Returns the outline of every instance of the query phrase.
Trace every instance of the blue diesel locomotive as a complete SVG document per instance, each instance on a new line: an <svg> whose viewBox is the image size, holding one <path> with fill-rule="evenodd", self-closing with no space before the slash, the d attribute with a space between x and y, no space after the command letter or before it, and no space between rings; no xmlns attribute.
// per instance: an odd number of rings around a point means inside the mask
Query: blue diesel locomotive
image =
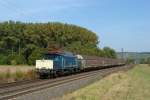
<svg viewBox="0 0 150 100"><path fill-rule="evenodd" d="M51 53L46 53L43 60L36 60L36 66L37 72L38 72L40 76L52 76L54 77L58 75L70 73L76 72L80 71L80 67L79 64L78 66L79 62L76 56L75 57L72 53L68 52L49 52Z"/></svg>

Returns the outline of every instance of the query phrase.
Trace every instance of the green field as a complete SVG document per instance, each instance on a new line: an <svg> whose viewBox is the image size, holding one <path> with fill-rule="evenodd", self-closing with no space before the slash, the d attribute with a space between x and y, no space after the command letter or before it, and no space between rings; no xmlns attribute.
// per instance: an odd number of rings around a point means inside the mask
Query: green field
<svg viewBox="0 0 150 100"><path fill-rule="evenodd" d="M127 72L121 72L115 73L106 77L103 79L97 82L79 90L67 95L63 96L63 100L150 100L150 66L146 65L137 65L137 66Z"/></svg>

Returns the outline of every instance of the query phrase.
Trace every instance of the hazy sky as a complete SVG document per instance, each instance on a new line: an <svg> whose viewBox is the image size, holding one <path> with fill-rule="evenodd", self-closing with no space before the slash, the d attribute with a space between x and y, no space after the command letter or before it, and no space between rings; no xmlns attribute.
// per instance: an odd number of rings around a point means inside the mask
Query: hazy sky
<svg viewBox="0 0 150 100"><path fill-rule="evenodd" d="M55 21L73 24L88 28L89 29L96 33L100 38L100 47L109 46L117 50L117 51L121 51L121 48L124 48L125 51L150 51L150 0L0 0L0 21L4 21L11 20L27 22L42 22Z"/></svg>

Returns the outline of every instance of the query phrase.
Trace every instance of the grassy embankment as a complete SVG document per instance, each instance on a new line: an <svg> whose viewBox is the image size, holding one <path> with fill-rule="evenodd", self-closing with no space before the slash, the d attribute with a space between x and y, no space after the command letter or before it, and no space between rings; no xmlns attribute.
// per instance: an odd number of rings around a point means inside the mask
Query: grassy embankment
<svg viewBox="0 0 150 100"><path fill-rule="evenodd" d="M72 93L73 94L68 94L63 97L63 100L150 100L150 66L146 65L137 65L136 67L131 70L127 72L121 72L115 73L106 77L103 79L97 82L79 90Z"/></svg>
<svg viewBox="0 0 150 100"><path fill-rule="evenodd" d="M0 66L0 83L15 82L15 81L28 80L35 79L37 77L36 73L34 69L34 67L30 66L31 67L27 66Z"/></svg>

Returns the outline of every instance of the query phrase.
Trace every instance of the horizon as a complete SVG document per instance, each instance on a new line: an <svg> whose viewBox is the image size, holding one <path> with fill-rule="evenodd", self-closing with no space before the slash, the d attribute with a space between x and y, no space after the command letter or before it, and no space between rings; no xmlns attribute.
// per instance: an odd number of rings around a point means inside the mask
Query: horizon
<svg viewBox="0 0 150 100"><path fill-rule="evenodd" d="M0 22L12 20L14 21L29 22L37 23L38 22L42 23L49 22L58 22L72 24L80 26L88 29L94 32L99 36L100 42L99 47L102 48L106 46L108 46L114 49L118 52L120 52L122 47L124 51L133 52L150 52L149 42L150 43L148 32L149 33L150 31L149 26L150 20L150 12L149 14L150 5L149 7L150 1L144 0L131 0L133 1L128 0L124 1L114 0L100 0L102 1L96 0L91 1L81 0L60 0L62 1L57 0L53 1L54 0L44 0L46 1L38 0L40 1L32 0L21 1L17 0L7 0L3 1L1 0L0 7L1 14L0 18Z"/></svg>

